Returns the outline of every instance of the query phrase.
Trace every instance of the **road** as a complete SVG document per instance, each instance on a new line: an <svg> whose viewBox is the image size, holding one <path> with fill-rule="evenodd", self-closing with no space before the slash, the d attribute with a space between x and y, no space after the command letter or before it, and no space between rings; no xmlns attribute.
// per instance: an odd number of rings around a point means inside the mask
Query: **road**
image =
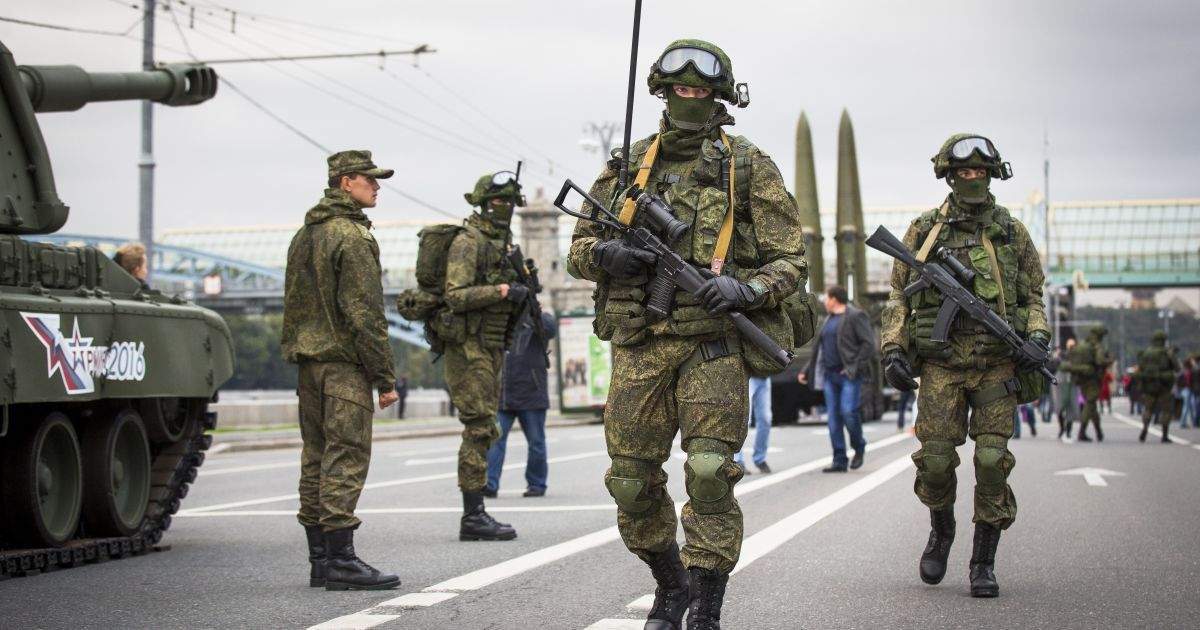
<svg viewBox="0 0 1200 630"><path fill-rule="evenodd" d="M582 630L641 628L638 609L654 586L648 572L618 541L612 503L600 480L607 463L600 426L550 429L551 485L546 498L522 499L524 440L514 432L500 498L489 502L491 512L518 529L517 541L486 543L457 541L460 501L455 485L455 438L437 437L378 443L360 512L365 522L355 539L360 556L379 567L399 573L404 584L395 591L337 593L308 588L303 532L295 520L296 449L222 454L210 457L164 540L169 551L0 583L0 628L548 628ZM914 439L885 422L868 425L869 452L863 469L839 476L819 473L829 458L827 437L815 427L778 427L772 432L771 475L749 474L738 486L747 534L741 562L729 585L723 621L734 629L994 627L1053 628L1193 628L1200 624L1200 554L1195 541L1200 518L1200 430L1174 430L1175 444L1138 443L1136 423L1118 414L1105 416L1107 440L1101 444L1064 444L1054 439L1051 425L1039 424L1040 435L1011 442L1018 462L1011 479L1020 507L1017 523L1001 539L996 566L1002 594L997 600L971 599L967 591L972 473L969 443L960 454L958 532L947 577L941 586L925 586L917 576L917 561L928 533L928 514L912 494ZM683 499L681 456L668 464L673 498Z"/></svg>

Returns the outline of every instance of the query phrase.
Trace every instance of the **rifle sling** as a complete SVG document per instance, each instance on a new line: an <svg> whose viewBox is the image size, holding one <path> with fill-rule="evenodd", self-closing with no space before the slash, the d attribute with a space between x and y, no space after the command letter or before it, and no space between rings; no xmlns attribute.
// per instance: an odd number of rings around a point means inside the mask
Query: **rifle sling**
<svg viewBox="0 0 1200 630"><path fill-rule="evenodd" d="M638 188L644 190L650 176L652 168L656 160L660 144L660 136L656 135L646 152L634 180L634 185ZM627 226L631 225L636 214L636 204L632 198L626 197L618 218L621 223Z"/></svg>
<svg viewBox="0 0 1200 630"><path fill-rule="evenodd" d="M1005 302L1005 291L1002 277L1000 271L994 246L984 230L981 234L982 244L988 256L991 274L999 289L998 302L998 311L1001 316L1007 318Z"/></svg>

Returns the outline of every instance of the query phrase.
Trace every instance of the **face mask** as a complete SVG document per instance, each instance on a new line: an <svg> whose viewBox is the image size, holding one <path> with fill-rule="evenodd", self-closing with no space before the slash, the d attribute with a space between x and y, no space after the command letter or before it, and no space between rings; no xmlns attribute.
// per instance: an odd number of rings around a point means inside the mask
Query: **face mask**
<svg viewBox="0 0 1200 630"><path fill-rule="evenodd" d="M706 98L689 98L678 96L672 88L666 95L668 116L673 124L680 129L693 130L701 128L711 117L715 107L715 96L711 95Z"/></svg>
<svg viewBox="0 0 1200 630"><path fill-rule="evenodd" d="M976 204L986 202L988 197L990 182L990 177L983 177L969 180L960 178L954 176L950 184L956 198L960 201L969 204Z"/></svg>
<svg viewBox="0 0 1200 630"><path fill-rule="evenodd" d="M510 202L507 202L499 206L494 205L489 201L484 215L490 220L492 224L498 227L509 227L514 213L515 205Z"/></svg>

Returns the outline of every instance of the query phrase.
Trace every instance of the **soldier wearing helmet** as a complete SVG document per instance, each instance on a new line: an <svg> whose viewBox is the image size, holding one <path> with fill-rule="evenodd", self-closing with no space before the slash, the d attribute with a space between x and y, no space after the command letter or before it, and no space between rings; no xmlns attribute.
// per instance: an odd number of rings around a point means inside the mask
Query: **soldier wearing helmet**
<svg viewBox="0 0 1200 630"><path fill-rule="evenodd" d="M723 313L731 309L768 315L788 296L804 286L807 276L798 211L773 160L744 137L726 135L724 128L735 123L722 101L742 108L749 103L747 87L735 83L729 58L717 45L688 38L671 43L652 65L648 79L649 91L666 101L658 132L633 143L626 163L618 149L591 189L592 196L620 209L627 192L617 188L619 170L627 165L629 182L664 198L687 228L671 246L687 261L714 274L698 295L676 290L668 316L662 318L645 309L649 282L655 268L656 254L632 246L604 227L586 220L576 223L567 268L574 277L596 282L596 334L612 342L613 375L605 412L606 439L612 462L604 481L618 508L617 522L626 546L649 566L658 586L645 628L682 629L685 611L689 629L718 628L726 580L738 560L743 534L742 516L732 489L745 473L732 459L741 449L747 432L748 376L758 369L748 343L742 343ZM664 469L677 431L682 433L688 501L681 512L686 542L681 551L676 541L677 520ZM630 213L624 222L651 227L644 217Z"/></svg>
<svg viewBox="0 0 1200 630"><path fill-rule="evenodd" d="M1086 433L1089 422L1095 425L1096 440L1103 441L1104 435L1101 427L1098 400L1104 373L1114 360L1103 345L1103 339L1108 333L1108 329L1101 324L1089 330L1084 341L1077 344L1068 355L1065 369L1072 374L1074 382L1084 397L1084 404L1082 409L1079 431L1076 439L1080 442L1092 442Z"/></svg>
<svg viewBox="0 0 1200 630"><path fill-rule="evenodd" d="M968 436L975 441L974 544L969 570L971 595L994 598L1000 592L993 570L1000 533L1015 521L1017 505L1007 478L1016 460L1007 447L1017 403L1036 400L1045 385L1035 366L1016 359L1004 343L962 313L952 324L948 341L934 341L931 335L943 298L934 288L907 295L904 289L918 278L908 265L898 261L894 265L889 298L884 310L881 337L885 378L896 388L908 392L919 387L916 434L922 446L913 456L917 469L915 493L930 510L931 534L918 566L921 579L930 584L941 583L955 533L956 449ZM990 189L992 179L1008 180L1013 173L989 139L977 134L952 135L932 158L936 178L945 179L951 190L941 205L913 220L903 241L922 261L942 248L976 273L968 288L1026 338L1048 348L1050 334L1044 313L1042 290L1044 279L1039 256L1025 226L995 201Z"/></svg>
<svg viewBox="0 0 1200 630"><path fill-rule="evenodd" d="M516 273L506 257L512 238L510 227L515 207L526 204L514 172L502 171L480 177L464 198L475 209L450 243L446 266L443 296L447 307L434 323L439 337L444 344L444 372L451 399L464 426L458 458L458 484L463 497L464 511L460 524L460 540L508 540L517 537L511 525L498 522L485 511L483 494L486 484L486 452L499 437L496 416L499 403L499 384L504 352L516 323L517 306L528 297L529 288L516 281Z"/></svg>
<svg viewBox="0 0 1200 630"><path fill-rule="evenodd" d="M1157 331L1153 333L1150 346L1139 353L1137 360L1138 367L1135 376L1143 405L1143 427L1138 441L1145 442L1152 419L1157 415L1161 428L1161 442L1170 443L1168 432L1174 409L1174 403L1171 389L1175 383L1175 376L1180 368L1178 361L1170 354L1166 345L1167 337L1163 331Z"/></svg>

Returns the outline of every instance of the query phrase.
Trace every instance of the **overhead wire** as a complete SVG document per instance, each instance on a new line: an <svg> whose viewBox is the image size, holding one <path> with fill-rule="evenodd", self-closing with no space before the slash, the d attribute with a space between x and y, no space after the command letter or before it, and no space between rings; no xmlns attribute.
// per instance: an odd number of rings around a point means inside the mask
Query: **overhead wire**
<svg viewBox="0 0 1200 630"><path fill-rule="evenodd" d="M379 40L415 45L415 42L398 39L393 36L361 31L334 26L327 24L321 24L300 20L293 18L243 10L232 7L209 2L198 2L194 0L174 0L184 6L210 7L230 13L235 13L253 20L273 21L325 32L334 32L362 37L368 37Z"/></svg>
<svg viewBox="0 0 1200 630"><path fill-rule="evenodd" d="M0 21L21 25L63 31L76 33L98 35L120 37L127 37L131 31L141 23L143 19L138 19L129 27L123 31L118 31L94 29L68 26L16 18L0 16Z"/></svg>

